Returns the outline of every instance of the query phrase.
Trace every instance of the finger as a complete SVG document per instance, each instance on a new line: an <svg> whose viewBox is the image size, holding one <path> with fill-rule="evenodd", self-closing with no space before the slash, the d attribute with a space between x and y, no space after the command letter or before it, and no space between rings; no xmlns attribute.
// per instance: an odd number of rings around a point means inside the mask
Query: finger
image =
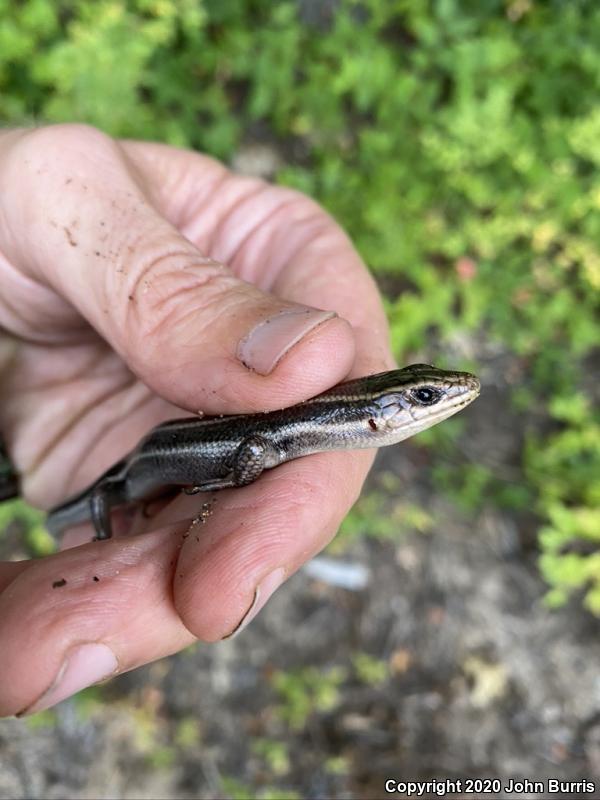
<svg viewBox="0 0 600 800"><path fill-rule="evenodd" d="M204 641L215 641L239 631L253 619L275 590L306 561L322 549L335 534L349 507L354 503L373 457L373 451L361 451L353 454L341 453L320 454L288 463L264 475L257 483L239 490L221 492L208 501L210 507L207 511L197 496L180 498L146 525L159 526L167 519L189 520L174 577L174 597L176 608L187 628Z"/></svg>
<svg viewBox="0 0 600 800"><path fill-rule="evenodd" d="M154 203L167 218L204 252L229 265L238 276L282 297L310 306L335 309L343 318L351 321L359 349L355 366L365 374L392 367L394 362L389 349L387 321L376 284L344 231L312 200L294 191L280 187L270 187L256 180L231 174L211 157L155 143L124 142L123 147L144 176ZM265 257L257 261L256 251L265 251ZM215 209L214 196L218 187L219 205ZM257 202L257 187L262 187L261 202Z"/></svg>
<svg viewBox="0 0 600 800"><path fill-rule="evenodd" d="M24 561L18 562L0 562L0 593L22 572L27 568L28 562Z"/></svg>
<svg viewBox="0 0 600 800"><path fill-rule="evenodd" d="M0 162L2 184L0 246L5 256L31 278L48 284L83 314L144 382L163 397L190 410L220 413L281 407L314 394L342 378L350 368L355 353L351 328L330 309L317 309L282 300L243 281L184 236L154 208L149 199L144 175L129 161L119 145L96 130L81 126L57 126L24 133ZM213 191L227 173L223 169L204 176L204 185ZM254 189L260 214L271 215L274 208L258 200L262 186Z"/></svg>
<svg viewBox="0 0 600 800"><path fill-rule="evenodd" d="M0 715L27 713L49 707L86 686L178 650L192 642L193 638L176 613L172 598L172 583L181 537L169 531L157 531L141 537L89 544L28 564L26 569L20 569L0 595Z"/></svg>

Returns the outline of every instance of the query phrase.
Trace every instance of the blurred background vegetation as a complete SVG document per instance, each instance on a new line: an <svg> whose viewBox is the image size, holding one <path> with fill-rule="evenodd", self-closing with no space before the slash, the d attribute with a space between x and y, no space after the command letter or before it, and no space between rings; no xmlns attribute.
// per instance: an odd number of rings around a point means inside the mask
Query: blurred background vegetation
<svg viewBox="0 0 600 800"><path fill-rule="evenodd" d="M116 136L151 139L203 150L242 168L251 156L268 161L264 174L315 196L348 231L385 292L395 352L402 363L420 360L472 369L483 377L484 391L494 397L486 423L492 429L505 414L512 427L510 453L497 435L474 457L456 457L456 438L465 422L459 418L421 437L436 487L474 521L482 508L496 507L527 521L534 535L528 544L548 585L547 603L560 607L574 594L592 614L600 615L600 430L598 408L600 249L600 5L593 1L486 0L112 0L91 3L72 0L0 0L0 122L5 125L77 120L93 124ZM431 521L425 509L405 504L394 517L377 492L365 495L342 529L347 541L364 531L385 539L402 529L429 530ZM37 516L15 504L3 507L1 523L20 515L35 553L47 547ZM305 675L295 682L278 677L277 690L308 706L322 695ZM285 773L285 756L274 742L266 742L262 756ZM321 689L329 698L343 679L336 675ZM363 662L363 671L377 681L377 667ZM245 790L233 782L227 791L241 797Z"/></svg>

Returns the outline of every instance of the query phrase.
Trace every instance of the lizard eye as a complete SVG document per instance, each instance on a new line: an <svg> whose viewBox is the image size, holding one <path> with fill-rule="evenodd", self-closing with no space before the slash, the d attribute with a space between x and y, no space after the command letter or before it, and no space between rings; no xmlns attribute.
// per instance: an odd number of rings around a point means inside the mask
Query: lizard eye
<svg viewBox="0 0 600 800"><path fill-rule="evenodd" d="M429 386L422 386L411 391L411 397L416 404L428 406L436 403L440 398L442 393L437 388Z"/></svg>

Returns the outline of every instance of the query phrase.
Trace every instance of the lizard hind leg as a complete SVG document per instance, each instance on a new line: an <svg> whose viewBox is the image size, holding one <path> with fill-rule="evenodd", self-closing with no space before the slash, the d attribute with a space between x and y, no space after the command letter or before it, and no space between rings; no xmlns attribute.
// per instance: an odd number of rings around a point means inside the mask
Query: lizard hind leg
<svg viewBox="0 0 600 800"><path fill-rule="evenodd" d="M211 479L183 489L185 493L191 495L201 492L207 492L243 486L253 482L258 478L267 466L267 457L272 454L272 447L267 440L258 435L252 435L245 438L237 448L231 460L231 470L226 477Z"/></svg>
<svg viewBox="0 0 600 800"><path fill-rule="evenodd" d="M111 508L118 502L122 502L121 497L123 486L122 481L102 484L98 484L92 491L89 498L89 503L90 517L96 532L95 540L102 540L112 538Z"/></svg>

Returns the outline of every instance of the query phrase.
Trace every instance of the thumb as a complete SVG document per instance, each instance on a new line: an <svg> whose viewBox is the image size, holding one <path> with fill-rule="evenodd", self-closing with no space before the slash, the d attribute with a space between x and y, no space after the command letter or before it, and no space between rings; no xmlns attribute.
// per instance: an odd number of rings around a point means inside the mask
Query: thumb
<svg viewBox="0 0 600 800"><path fill-rule="evenodd" d="M116 142L91 127L62 125L24 133L12 143L11 156L0 161L0 175L4 189L0 202L9 233L0 244L11 261L27 273L51 286L92 324L143 381L163 397L180 406L209 413L261 410L281 407L313 395L346 376L354 358L354 341L350 326L333 312L285 302L235 277L231 270L202 253L153 208L146 194L142 177L135 171ZM267 258L267 247L257 257Z"/></svg>

